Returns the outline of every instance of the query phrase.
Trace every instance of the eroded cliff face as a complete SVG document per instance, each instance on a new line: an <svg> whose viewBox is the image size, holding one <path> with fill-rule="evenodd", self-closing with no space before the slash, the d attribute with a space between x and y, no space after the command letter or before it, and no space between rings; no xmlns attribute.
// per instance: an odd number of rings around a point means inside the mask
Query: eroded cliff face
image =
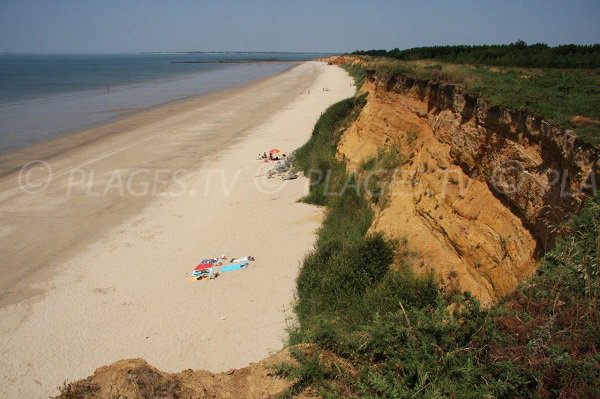
<svg viewBox="0 0 600 399"><path fill-rule="evenodd" d="M577 211L598 180L599 150L578 140L572 132L560 128L532 115L489 106L483 99L468 95L457 85L423 81L407 77L387 78L379 77L370 72L361 91L369 92L367 104L354 124L344 133L338 151L339 156L347 159L349 169L357 169L361 163L375 156L379 148L395 145L403 155L405 161L396 171L395 177L387 190L385 206L376 207L376 216L371 231L382 231L392 238L406 239L409 250L415 254L411 263L418 272L433 270L447 287L470 291L486 305L514 290L518 282L534 272L536 257L551 245L567 215ZM339 63L360 62L350 58L334 60Z"/></svg>

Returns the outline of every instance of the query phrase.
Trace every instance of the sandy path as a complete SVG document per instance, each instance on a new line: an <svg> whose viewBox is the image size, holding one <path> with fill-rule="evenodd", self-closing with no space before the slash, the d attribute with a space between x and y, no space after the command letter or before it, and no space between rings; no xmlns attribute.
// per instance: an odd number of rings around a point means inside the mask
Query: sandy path
<svg viewBox="0 0 600 399"><path fill-rule="evenodd" d="M142 357L162 370L175 371L187 368L205 368L215 371L246 365L280 348L285 326L284 308L289 308L299 261L311 246L320 218L319 209L295 202L308 187L304 178L284 183L255 176L263 164L254 157L271 146L290 151L306 141L319 114L330 104L353 94L350 78L339 68L318 63L306 63L278 76L181 111L175 110L116 136L67 152L51 162L54 175L62 173L42 194L28 195L10 189L12 175L0 180L0 201L3 266L21 263L27 250L41 264L55 258L62 261L50 268L54 276L37 282L44 295L0 308L0 397L40 397L56 393L56 387L66 380L78 379L91 374L96 367L122 358ZM229 273L211 281L187 282L190 271L201 258L223 254L254 255L257 259L248 270ZM92 159L98 160L85 165L75 175L69 170ZM138 195L146 189L158 188L155 195Z"/></svg>

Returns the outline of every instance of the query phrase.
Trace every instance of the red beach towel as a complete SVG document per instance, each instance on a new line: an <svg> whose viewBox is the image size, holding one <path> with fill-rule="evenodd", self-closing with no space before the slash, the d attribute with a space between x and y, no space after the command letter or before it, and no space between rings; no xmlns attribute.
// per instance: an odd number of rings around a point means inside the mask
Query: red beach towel
<svg viewBox="0 0 600 399"><path fill-rule="evenodd" d="M214 266L214 264L208 263L202 263L198 265L197 265L194 270L201 270L210 268Z"/></svg>

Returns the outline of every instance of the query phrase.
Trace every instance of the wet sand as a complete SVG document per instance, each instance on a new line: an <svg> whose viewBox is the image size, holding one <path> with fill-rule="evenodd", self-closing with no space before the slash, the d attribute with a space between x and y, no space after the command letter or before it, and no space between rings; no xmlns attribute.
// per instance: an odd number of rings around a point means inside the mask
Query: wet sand
<svg viewBox="0 0 600 399"><path fill-rule="evenodd" d="M0 233L3 258L0 305L1 397L36 397L53 394L60 383L90 375L96 367L124 358L141 356L160 369L172 372L187 368L205 368L214 371L243 366L281 348L285 327L285 309L289 310L299 263L312 244L321 216L320 209L296 202L308 188L304 178L284 182L259 176L267 169L255 156L273 146L289 152L306 141L320 113L330 104L354 94L350 77L340 68L310 61L276 76L236 89L161 107L37 148L45 163L36 163L27 173L7 172L35 155L33 149L0 160L0 169L8 173L0 179ZM215 280L188 282L187 277L201 258L223 254L233 256L254 255L257 260L246 270L224 274ZM50 168L53 179L46 180Z"/></svg>

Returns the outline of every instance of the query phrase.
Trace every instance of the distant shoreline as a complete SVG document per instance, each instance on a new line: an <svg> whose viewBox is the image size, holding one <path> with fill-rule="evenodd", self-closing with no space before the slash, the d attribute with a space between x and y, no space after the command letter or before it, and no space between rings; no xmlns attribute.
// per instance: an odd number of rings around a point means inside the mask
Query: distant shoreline
<svg viewBox="0 0 600 399"><path fill-rule="evenodd" d="M0 153L0 178L14 173L27 163L36 160L46 160L70 150L107 137L124 130L132 123L140 123L142 119L152 118L155 113L166 113L173 112L182 107L190 107L191 104L202 103L214 98L220 98L280 76L302 62L287 62L291 67L276 73L229 87L225 87L203 93L186 96L182 98L170 100L164 102L127 111L122 109L120 114L108 119L91 124L85 127L66 131L49 137L43 138L35 142Z"/></svg>
<svg viewBox="0 0 600 399"><path fill-rule="evenodd" d="M172 61L171 64L250 64L254 63L258 64L269 63L290 63L297 64L306 61L292 61L285 59L274 59L270 60L252 59L247 60L229 60L207 61L194 60L186 61Z"/></svg>
<svg viewBox="0 0 600 399"><path fill-rule="evenodd" d="M236 88L160 107L88 132L80 132L59 143L47 143L48 156L28 170L22 183L17 173L0 178L3 212L3 273L0 285L0 316L4 333L0 346L3 355L1 397L45 397L56 395L63 381L83 378L99 366L123 358L142 357L164 370L176 371L188 368L222 371L250 364L281 348L289 303L293 300L298 263L312 247L321 219L321 209L299 202L309 182L303 177L288 181L267 178L265 169L274 166L256 159L257 153L276 147L289 152L307 141L320 114L332 104L354 93L351 77L337 67L308 61L283 73ZM251 255L256 259L247 270L229 273L209 281L188 280L199 259L223 254L231 257ZM37 188L43 180L41 191L28 190L32 181Z"/></svg>
<svg viewBox="0 0 600 399"><path fill-rule="evenodd" d="M37 97L20 99L0 104L0 164L3 156L30 146L84 130L90 129L154 107L185 99L247 84L257 79L261 79L281 73L298 64L298 62L235 63L175 64L168 60L162 65L171 65L172 73L141 82L134 79L104 86L100 83L75 90L50 92ZM92 74L89 79L103 79ZM185 56L184 61L192 60ZM65 85L71 84L66 80Z"/></svg>

